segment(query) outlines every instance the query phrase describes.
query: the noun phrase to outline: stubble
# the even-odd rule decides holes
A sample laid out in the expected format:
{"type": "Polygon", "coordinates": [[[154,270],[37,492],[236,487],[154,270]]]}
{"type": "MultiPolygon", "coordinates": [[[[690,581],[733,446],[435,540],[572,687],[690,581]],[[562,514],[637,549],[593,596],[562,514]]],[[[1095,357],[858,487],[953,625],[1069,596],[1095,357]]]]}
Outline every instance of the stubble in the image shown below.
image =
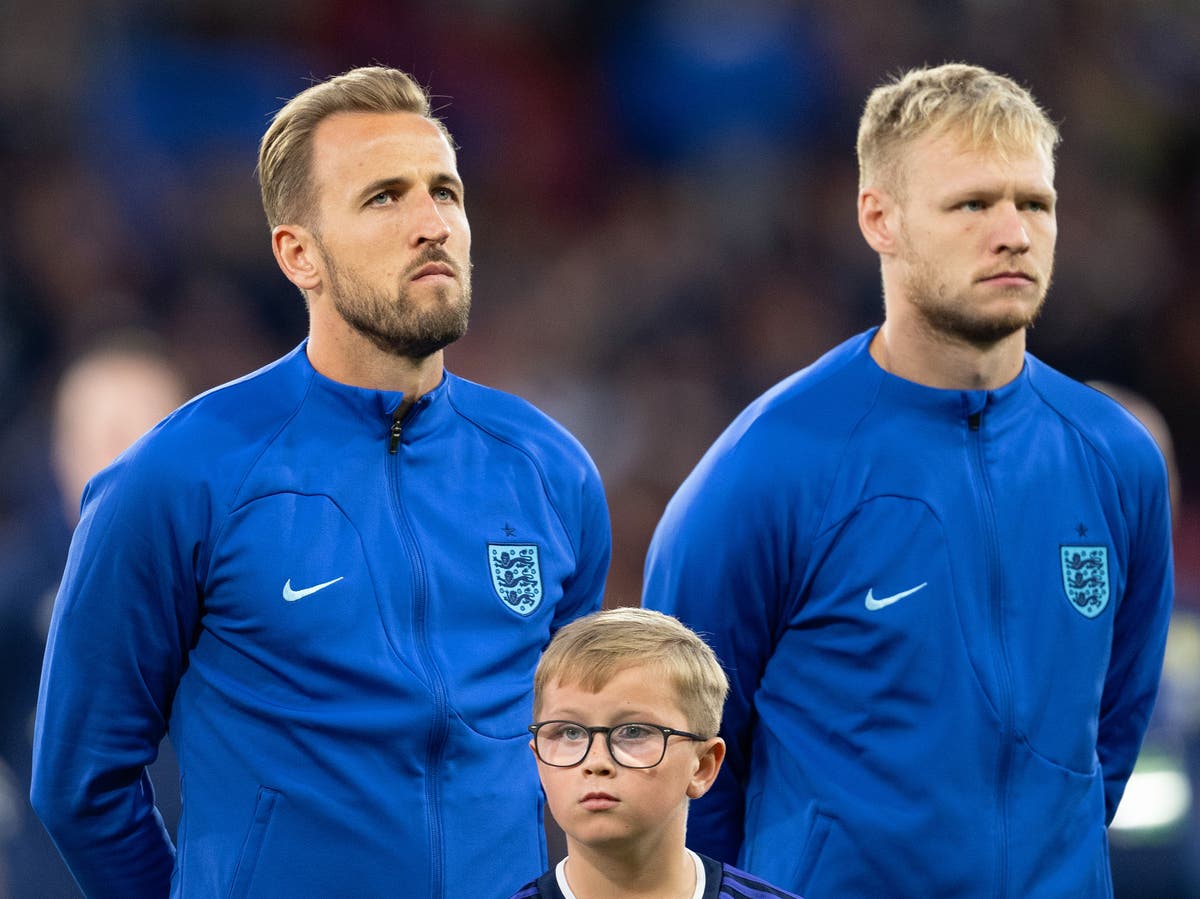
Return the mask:
{"type": "MultiPolygon", "coordinates": [[[[1013,334],[1032,327],[1041,313],[1049,284],[1039,281],[1035,286],[1037,293],[1035,303],[1005,303],[998,311],[984,308],[975,292],[989,289],[985,284],[974,283],[965,290],[957,291],[946,282],[944,275],[935,262],[912,252],[909,247],[907,269],[903,283],[905,294],[920,319],[931,332],[951,341],[965,343],[982,348],[993,346],[1013,334]]],[[[1016,300],[1027,290],[1023,288],[993,288],[1002,299],[1006,293],[1016,300]]]]}
{"type": "Polygon", "coordinates": [[[470,265],[462,270],[440,246],[431,246],[407,268],[400,280],[401,285],[394,295],[369,284],[354,271],[341,269],[322,244],[320,248],[325,260],[331,298],[335,309],[345,322],[383,352],[407,359],[422,360],[461,338],[467,331],[471,302],[470,265]],[[435,287],[433,302],[420,303],[414,298],[410,280],[417,270],[431,263],[443,263],[453,268],[458,277],[457,284],[435,287]]]}

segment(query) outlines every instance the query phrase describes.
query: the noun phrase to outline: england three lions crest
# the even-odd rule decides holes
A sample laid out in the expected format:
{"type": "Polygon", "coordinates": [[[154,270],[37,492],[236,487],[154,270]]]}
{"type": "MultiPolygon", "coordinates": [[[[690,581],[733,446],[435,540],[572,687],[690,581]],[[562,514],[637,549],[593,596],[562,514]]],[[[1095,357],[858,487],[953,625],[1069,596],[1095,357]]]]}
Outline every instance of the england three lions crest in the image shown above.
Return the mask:
{"type": "Polygon", "coordinates": [[[1110,584],[1108,562],[1108,548],[1104,546],[1060,546],[1061,568],[1064,588],[1068,599],[1076,610],[1087,618],[1094,618],[1107,607],[1110,596],[1110,584]]]}
{"type": "Polygon", "coordinates": [[[537,544],[488,544],[489,565],[493,587],[498,597],[512,610],[523,616],[528,616],[539,607],[543,596],[543,589],[537,544]]]}

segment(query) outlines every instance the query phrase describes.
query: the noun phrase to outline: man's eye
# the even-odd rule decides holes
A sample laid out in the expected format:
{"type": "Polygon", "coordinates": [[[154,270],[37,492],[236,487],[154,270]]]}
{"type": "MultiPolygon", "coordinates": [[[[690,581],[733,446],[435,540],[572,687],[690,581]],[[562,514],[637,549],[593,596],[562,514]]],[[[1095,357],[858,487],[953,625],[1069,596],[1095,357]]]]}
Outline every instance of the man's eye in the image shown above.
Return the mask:
{"type": "Polygon", "coordinates": [[[985,208],[985,204],[979,200],[968,200],[961,203],[961,208],[967,211],[981,211],[985,208]]]}
{"type": "Polygon", "coordinates": [[[445,202],[452,202],[456,199],[456,195],[454,191],[447,187],[439,187],[434,189],[433,195],[437,200],[445,202]]]}
{"type": "Polygon", "coordinates": [[[392,194],[386,190],[375,195],[370,199],[369,204],[377,206],[385,205],[392,200],[392,194]]]}

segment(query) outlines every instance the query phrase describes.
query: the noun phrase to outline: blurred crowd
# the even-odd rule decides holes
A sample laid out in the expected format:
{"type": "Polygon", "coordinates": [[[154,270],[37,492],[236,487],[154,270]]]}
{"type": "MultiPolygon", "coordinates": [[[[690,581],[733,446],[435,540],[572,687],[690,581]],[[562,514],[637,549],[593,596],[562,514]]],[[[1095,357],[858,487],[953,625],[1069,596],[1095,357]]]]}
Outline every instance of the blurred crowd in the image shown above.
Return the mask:
{"type": "MultiPolygon", "coordinates": [[[[854,133],[865,94],[884,77],[913,65],[961,59],[991,67],[1027,85],[1060,124],[1058,264],[1046,311],[1029,340],[1034,353],[1074,377],[1122,385],[1157,409],[1173,437],[1179,478],[1176,549],[1179,625],[1167,664],[1175,674],[1151,736],[1195,768],[1200,730],[1200,642],[1192,616],[1200,611],[1200,283],[1192,271],[1200,246],[1200,8],[1194,0],[1058,0],[1034,5],[1013,0],[791,0],[588,2],[573,0],[75,0],[53,4],[0,2],[0,477],[0,875],[8,845],[11,886],[0,876],[0,897],[70,895],[56,871],[27,808],[30,733],[44,629],[86,474],[178,400],[272,361],[305,336],[303,301],[274,266],[254,175],[257,141],[273,112],[311,80],[375,61],[406,69],[429,86],[456,141],[473,231],[475,299],[470,334],[446,352],[453,372],[527,397],[567,425],[592,452],[606,483],[616,540],[607,604],[637,603],[644,550],[665,502],[725,423],[766,387],[882,317],[877,261],[857,234],[854,133]]],[[[1114,839],[1114,878],[1127,896],[1200,894],[1173,846],[1196,837],[1195,807],[1167,838],[1114,839]]]]}

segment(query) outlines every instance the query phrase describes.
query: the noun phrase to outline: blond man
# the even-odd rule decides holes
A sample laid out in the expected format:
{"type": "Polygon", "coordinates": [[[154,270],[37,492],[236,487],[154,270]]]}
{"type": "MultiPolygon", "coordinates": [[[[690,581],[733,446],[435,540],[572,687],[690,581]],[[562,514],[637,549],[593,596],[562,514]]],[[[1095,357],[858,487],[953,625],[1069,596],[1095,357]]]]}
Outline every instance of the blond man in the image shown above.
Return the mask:
{"type": "Polygon", "coordinates": [[[950,64],[906,73],[872,92],[860,121],[858,217],[861,234],[880,259],[885,319],[773,388],[746,410],[717,441],[669,504],[649,550],[644,601],[707,633],[733,675],[723,731],[729,760],[710,795],[692,810],[692,845],[809,897],[1109,896],[1106,832],[1138,752],[1157,686],[1173,587],[1167,480],[1162,458],[1149,434],[1115,403],[1029,355],[1025,341],[1050,285],[1057,231],[1054,179],[1058,130],[1024,87],[975,65],[950,64]]]}

